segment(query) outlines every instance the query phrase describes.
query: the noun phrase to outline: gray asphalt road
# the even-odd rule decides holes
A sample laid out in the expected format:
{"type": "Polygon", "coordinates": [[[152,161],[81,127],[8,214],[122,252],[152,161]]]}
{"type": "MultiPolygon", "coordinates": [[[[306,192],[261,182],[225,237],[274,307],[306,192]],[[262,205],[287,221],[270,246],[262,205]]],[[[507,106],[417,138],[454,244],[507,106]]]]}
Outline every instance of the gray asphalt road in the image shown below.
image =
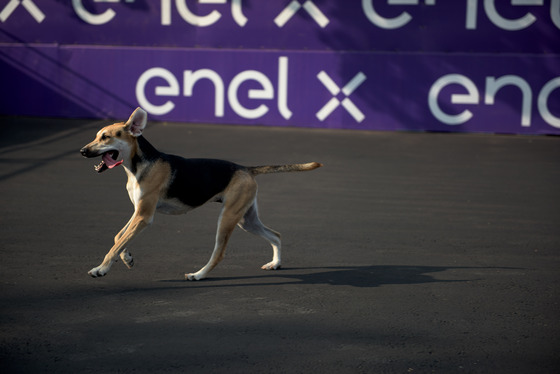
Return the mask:
{"type": "Polygon", "coordinates": [[[560,139],[551,137],[366,132],[209,126],[188,124],[151,124],[144,134],[160,150],[189,157],[221,158],[247,165],[318,161],[326,166],[310,173],[259,176],[259,203],[263,222],[283,234],[284,269],[270,273],[259,269],[273,255],[267,243],[238,229],[233,235],[225,260],[203,282],[183,282],[183,273],[198,270],[210,257],[220,205],[214,203],[180,217],[157,215],[154,223],[131,248],[136,264],[131,271],[119,262],[104,279],[91,279],[86,271],[98,265],[133,211],[125,189],[125,171],[116,169],[97,175],[93,170],[94,161],[83,159],[78,152],[106,122],[2,117],[0,129],[0,192],[2,208],[0,231],[0,360],[3,373],[185,373],[556,373],[560,371],[559,285],[560,281],[560,139]]]}

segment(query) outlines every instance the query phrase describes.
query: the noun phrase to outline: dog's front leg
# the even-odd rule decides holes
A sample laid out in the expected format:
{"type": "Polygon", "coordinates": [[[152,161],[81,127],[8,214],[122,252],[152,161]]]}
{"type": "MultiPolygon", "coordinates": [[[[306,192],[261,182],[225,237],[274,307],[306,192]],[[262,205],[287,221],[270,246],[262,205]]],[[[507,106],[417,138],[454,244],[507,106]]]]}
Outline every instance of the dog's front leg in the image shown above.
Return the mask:
{"type": "Polygon", "coordinates": [[[153,217],[155,210],[155,203],[153,206],[143,207],[139,207],[135,212],[133,216],[125,228],[116,237],[116,242],[109,252],[108,252],[103,261],[99,266],[92,269],[87,273],[93,277],[100,277],[106,275],[117,258],[125,249],[128,244],[153,221],[153,217]]]}
{"type": "MultiPolygon", "coordinates": [[[[120,254],[120,257],[124,264],[130,269],[132,269],[134,262],[133,258],[131,254],[127,249],[128,248],[124,248],[120,254]]],[[[118,241],[126,231],[131,223],[134,215],[115,237],[114,239],[114,243],[115,245],[118,241]]]]}
{"type": "Polygon", "coordinates": [[[134,260],[131,253],[126,248],[120,253],[120,257],[123,262],[128,269],[132,269],[132,268],[134,264],[134,260]]]}

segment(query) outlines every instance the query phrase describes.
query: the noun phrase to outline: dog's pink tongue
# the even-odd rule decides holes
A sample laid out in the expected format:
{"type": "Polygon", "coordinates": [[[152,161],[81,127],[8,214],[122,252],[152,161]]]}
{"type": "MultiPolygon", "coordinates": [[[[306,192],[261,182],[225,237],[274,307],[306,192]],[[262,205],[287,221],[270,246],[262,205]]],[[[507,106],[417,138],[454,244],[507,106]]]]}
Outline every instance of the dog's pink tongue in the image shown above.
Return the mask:
{"type": "Polygon", "coordinates": [[[105,153],[102,157],[102,159],[109,169],[111,169],[123,163],[123,160],[119,161],[114,160],[110,155],[109,153],[105,153]]]}

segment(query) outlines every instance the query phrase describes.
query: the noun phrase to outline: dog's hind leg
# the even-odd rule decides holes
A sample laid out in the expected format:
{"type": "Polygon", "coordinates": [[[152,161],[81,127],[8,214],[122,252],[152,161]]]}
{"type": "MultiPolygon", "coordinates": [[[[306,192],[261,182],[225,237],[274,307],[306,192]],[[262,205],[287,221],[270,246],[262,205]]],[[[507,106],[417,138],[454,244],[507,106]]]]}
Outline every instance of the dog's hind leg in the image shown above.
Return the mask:
{"type": "Polygon", "coordinates": [[[207,275],[224,257],[227,244],[232,233],[236,226],[241,220],[251,205],[256,195],[257,186],[255,181],[248,175],[242,174],[234,178],[224,193],[223,201],[225,202],[219,218],[215,246],[210,259],[205,266],[195,273],[190,273],[185,275],[186,280],[199,280],[204,279],[207,275]]]}
{"type": "Polygon", "coordinates": [[[275,270],[281,268],[281,234],[265,226],[260,220],[258,214],[258,208],[256,198],[253,203],[244,216],[238,225],[244,230],[253,234],[261,237],[269,242],[273,249],[273,257],[272,261],[262,266],[262,269],[267,270],[275,270]]]}

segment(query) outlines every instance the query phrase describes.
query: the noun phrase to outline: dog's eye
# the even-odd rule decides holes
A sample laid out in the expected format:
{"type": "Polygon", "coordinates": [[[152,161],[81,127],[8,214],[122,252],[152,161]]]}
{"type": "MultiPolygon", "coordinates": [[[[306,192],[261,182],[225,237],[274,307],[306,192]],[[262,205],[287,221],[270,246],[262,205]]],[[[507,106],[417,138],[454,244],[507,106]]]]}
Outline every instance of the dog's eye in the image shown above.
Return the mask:
{"type": "Polygon", "coordinates": [[[117,137],[120,137],[121,135],[121,131],[118,131],[116,134],[117,137]]]}
{"type": "Polygon", "coordinates": [[[101,138],[101,140],[105,140],[111,138],[105,134],[103,134],[101,138]]]}

